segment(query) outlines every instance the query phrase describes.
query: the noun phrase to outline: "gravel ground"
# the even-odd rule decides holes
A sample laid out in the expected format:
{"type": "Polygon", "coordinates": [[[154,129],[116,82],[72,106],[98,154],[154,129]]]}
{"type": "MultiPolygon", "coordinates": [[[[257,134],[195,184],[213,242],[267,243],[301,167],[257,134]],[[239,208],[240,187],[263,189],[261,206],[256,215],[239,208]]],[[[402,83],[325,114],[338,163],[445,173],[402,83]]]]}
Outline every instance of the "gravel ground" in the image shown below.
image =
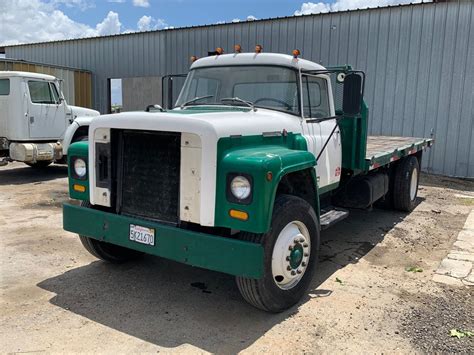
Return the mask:
{"type": "Polygon", "coordinates": [[[473,287],[446,287],[432,281],[433,273],[450,249],[470,210],[474,207],[470,201],[455,196],[474,193],[474,182],[422,175],[418,207],[410,214],[378,209],[371,211],[353,211],[347,219],[322,234],[321,262],[308,294],[297,307],[277,315],[264,313],[249,306],[241,299],[232,277],[152,257],[134,263],[116,266],[97,261],[84,250],[76,236],[62,230],[61,205],[68,200],[65,166],[53,166],[40,172],[15,162],[0,169],[0,334],[1,352],[80,352],[123,353],[127,352],[232,353],[243,352],[372,353],[453,352],[474,353],[473,338],[454,339],[448,334],[452,328],[474,331],[473,287]],[[407,267],[419,267],[423,272],[406,272],[407,267]]]}
{"type": "Polygon", "coordinates": [[[426,353],[432,353],[436,352],[447,353],[463,353],[470,354],[474,353],[474,337],[467,337],[459,339],[456,337],[445,337],[449,334],[451,329],[466,330],[474,330],[474,299],[472,289],[455,289],[447,287],[443,287],[435,294],[423,294],[417,295],[408,312],[402,317],[401,332],[412,339],[416,347],[426,353]]]}

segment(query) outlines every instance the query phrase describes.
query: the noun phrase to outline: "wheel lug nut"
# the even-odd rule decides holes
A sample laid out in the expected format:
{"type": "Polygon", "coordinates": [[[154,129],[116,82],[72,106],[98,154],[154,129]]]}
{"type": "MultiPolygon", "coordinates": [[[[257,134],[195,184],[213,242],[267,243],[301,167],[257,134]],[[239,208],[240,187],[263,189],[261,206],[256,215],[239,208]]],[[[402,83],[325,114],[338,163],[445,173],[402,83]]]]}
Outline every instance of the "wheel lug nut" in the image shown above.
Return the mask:
{"type": "Polygon", "coordinates": [[[302,272],[299,268],[297,271],[298,274],[301,274],[302,272]]]}
{"type": "Polygon", "coordinates": [[[302,266],[305,267],[307,265],[306,262],[302,262],[302,266]]]}
{"type": "Polygon", "coordinates": [[[307,257],[309,256],[309,253],[304,253],[304,256],[307,257]]]}
{"type": "Polygon", "coordinates": [[[297,274],[296,273],[293,269],[291,272],[291,276],[292,274],[293,276],[297,274]]]}
{"type": "Polygon", "coordinates": [[[293,250],[293,246],[290,245],[288,249],[291,250],[293,250]]]}
{"type": "Polygon", "coordinates": [[[304,238],[300,238],[299,242],[302,243],[304,242],[304,238]]]}
{"type": "Polygon", "coordinates": [[[295,238],[294,241],[295,244],[298,243],[299,240],[295,238]]]}
{"type": "Polygon", "coordinates": [[[292,269],[291,266],[287,266],[287,270],[290,271],[292,269]]]}
{"type": "Polygon", "coordinates": [[[290,261],[290,256],[286,256],[286,261],[290,261]]]}
{"type": "Polygon", "coordinates": [[[306,248],[309,246],[307,245],[309,244],[305,243],[302,245],[306,248]]]}

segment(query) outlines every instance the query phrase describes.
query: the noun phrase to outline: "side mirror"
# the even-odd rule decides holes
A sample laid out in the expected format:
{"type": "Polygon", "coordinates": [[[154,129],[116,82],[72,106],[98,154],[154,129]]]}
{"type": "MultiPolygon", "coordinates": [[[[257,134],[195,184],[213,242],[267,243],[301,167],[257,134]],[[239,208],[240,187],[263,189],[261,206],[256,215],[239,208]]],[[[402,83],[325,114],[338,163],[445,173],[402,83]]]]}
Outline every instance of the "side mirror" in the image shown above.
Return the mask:
{"type": "Polygon", "coordinates": [[[148,105],[145,110],[147,112],[153,112],[158,111],[162,112],[165,110],[159,105],[155,104],[153,105],[148,105]]]}
{"type": "Polygon", "coordinates": [[[354,73],[350,73],[344,77],[343,100],[343,113],[350,116],[354,116],[359,114],[361,110],[362,92],[362,77],[354,73]]]}

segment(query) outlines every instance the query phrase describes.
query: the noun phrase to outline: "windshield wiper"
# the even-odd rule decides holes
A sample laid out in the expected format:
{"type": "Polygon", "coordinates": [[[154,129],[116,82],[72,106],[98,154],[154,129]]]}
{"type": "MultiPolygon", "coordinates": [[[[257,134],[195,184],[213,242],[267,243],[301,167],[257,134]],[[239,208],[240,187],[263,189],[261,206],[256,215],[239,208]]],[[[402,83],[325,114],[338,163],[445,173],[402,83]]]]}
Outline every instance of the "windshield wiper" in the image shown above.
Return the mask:
{"type": "Polygon", "coordinates": [[[186,106],[187,106],[193,103],[202,99],[210,98],[214,96],[215,95],[205,95],[207,96],[196,97],[190,100],[185,102],[180,106],[182,109],[186,106]]]}
{"type": "Polygon", "coordinates": [[[254,111],[256,111],[256,109],[253,102],[248,101],[241,99],[237,97],[232,97],[234,98],[223,98],[220,100],[221,102],[228,101],[243,103],[244,104],[251,108],[254,111]]]}

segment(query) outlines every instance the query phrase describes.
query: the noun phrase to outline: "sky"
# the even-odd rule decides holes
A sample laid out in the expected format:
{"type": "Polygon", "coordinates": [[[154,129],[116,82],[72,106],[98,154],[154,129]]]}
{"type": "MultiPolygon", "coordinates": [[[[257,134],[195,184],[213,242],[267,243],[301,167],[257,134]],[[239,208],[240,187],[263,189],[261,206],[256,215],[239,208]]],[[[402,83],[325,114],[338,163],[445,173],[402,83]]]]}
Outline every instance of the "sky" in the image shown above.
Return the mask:
{"type": "Polygon", "coordinates": [[[424,0],[324,0],[309,2],[294,0],[153,0],[0,0],[0,45],[7,45],[106,35],[131,32],[230,22],[249,21],[265,18],[306,14],[409,3],[421,2],[424,0]]]}

